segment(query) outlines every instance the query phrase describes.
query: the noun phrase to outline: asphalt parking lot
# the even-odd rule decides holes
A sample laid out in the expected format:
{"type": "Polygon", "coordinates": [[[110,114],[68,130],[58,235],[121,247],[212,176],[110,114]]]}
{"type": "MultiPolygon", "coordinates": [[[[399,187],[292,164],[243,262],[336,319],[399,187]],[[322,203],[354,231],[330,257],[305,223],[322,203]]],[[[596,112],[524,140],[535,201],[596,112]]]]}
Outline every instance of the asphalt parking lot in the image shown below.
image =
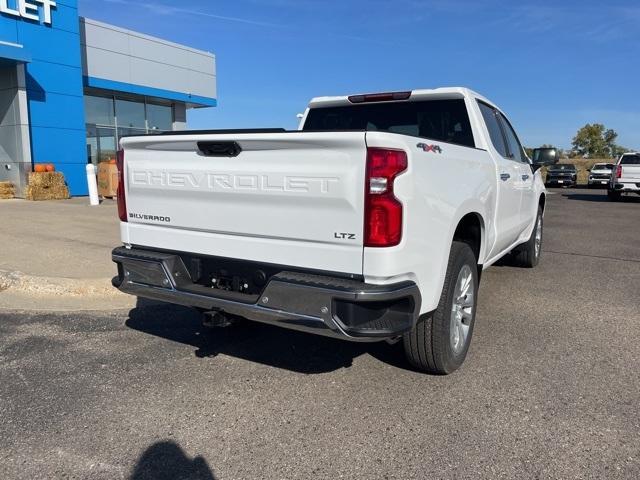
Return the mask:
{"type": "Polygon", "coordinates": [[[170,306],[141,304],[131,311],[64,314],[0,312],[0,479],[68,478],[122,479],[411,478],[640,478],[640,196],[621,203],[609,203],[603,190],[552,190],[546,211],[544,257],[535,271],[500,265],[484,272],[476,328],[469,356],[461,370],[445,378],[411,372],[398,346],[353,344],[259,325],[210,333],[201,329],[198,317],[189,310],[170,306]]]}

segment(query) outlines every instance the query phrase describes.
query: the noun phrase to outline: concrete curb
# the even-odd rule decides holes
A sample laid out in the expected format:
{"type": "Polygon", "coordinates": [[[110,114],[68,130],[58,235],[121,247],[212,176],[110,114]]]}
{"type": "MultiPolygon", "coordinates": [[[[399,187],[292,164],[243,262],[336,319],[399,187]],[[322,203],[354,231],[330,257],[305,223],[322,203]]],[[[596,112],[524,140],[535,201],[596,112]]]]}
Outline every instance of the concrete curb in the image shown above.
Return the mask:
{"type": "Polygon", "coordinates": [[[36,310],[59,311],[98,310],[124,309],[135,307],[136,298],[120,292],[111,285],[111,278],[88,278],[80,279],[34,276],[15,271],[0,271],[0,309],[9,310],[36,310]]]}

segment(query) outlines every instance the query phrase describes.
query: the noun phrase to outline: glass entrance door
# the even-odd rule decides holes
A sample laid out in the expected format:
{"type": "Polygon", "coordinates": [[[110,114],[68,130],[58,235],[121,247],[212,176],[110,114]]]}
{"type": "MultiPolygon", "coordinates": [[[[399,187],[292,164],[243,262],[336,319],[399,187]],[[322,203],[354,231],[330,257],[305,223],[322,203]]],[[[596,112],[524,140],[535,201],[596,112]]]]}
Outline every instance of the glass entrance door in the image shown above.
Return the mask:
{"type": "Polygon", "coordinates": [[[100,127],[93,125],[87,125],[87,162],[97,165],[101,162],[115,160],[116,156],[116,129],[108,127],[100,127]]]}

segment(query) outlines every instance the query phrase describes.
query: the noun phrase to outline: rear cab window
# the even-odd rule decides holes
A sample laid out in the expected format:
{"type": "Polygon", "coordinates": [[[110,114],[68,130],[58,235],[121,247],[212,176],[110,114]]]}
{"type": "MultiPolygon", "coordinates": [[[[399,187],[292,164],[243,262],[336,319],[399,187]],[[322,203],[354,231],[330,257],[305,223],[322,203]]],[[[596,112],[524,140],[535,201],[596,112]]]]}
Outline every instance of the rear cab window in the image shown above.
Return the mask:
{"type": "Polygon", "coordinates": [[[622,165],[640,165],[640,154],[627,154],[622,156],[620,163],[622,165]]]}
{"type": "Polygon", "coordinates": [[[369,103],[323,107],[310,108],[302,131],[341,131],[358,130],[387,132],[434,140],[474,148],[476,146],[465,102],[463,99],[440,99],[434,100],[401,101],[369,103]]]}

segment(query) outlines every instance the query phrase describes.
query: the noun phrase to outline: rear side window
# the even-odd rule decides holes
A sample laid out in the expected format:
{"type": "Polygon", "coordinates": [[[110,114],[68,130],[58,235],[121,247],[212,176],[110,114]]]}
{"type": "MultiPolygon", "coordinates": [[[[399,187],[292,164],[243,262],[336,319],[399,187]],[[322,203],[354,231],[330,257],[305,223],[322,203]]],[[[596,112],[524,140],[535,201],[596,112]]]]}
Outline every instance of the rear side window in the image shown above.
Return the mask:
{"type": "Polygon", "coordinates": [[[625,165],[640,165],[640,154],[633,154],[629,155],[623,155],[620,164],[625,165]]]}
{"type": "Polygon", "coordinates": [[[463,99],[447,99],[422,101],[366,103],[344,106],[312,108],[309,112],[302,131],[339,131],[354,130],[381,131],[425,138],[475,148],[475,143],[466,106],[463,99]]]}
{"type": "Polygon", "coordinates": [[[493,145],[500,155],[506,158],[508,156],[503,134],[495,110],[491,107],[479,101],[479,107],[486,125],[493,145]]]}
{"type": "Polygon", "coordinates": [[[513,129],[507,119],[500,113],[497,114],[502,124],[509,149],[509,158],[518,161],[525,163],[528,163],[522,147],[513,129]]]}

